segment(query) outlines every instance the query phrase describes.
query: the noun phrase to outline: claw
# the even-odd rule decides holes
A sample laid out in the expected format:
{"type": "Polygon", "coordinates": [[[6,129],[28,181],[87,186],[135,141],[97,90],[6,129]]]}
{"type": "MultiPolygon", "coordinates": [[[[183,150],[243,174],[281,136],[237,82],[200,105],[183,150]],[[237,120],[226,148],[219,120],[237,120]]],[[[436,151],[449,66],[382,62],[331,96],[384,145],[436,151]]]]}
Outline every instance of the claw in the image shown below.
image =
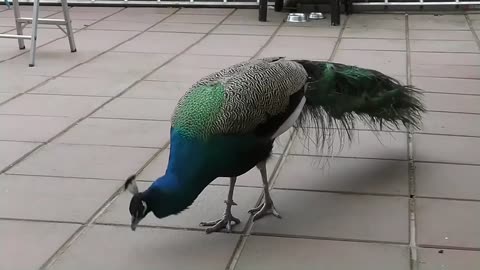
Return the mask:
{"type": "Polygon", "coordinates": [[[231,215],[226,215],[221,219],[216,220],[214,221],[206,222],[202,222],[201,221],[200,226],[206,227],[204,226],[212,226],[206,229],[206,233],[208,234],[212,232],[217,232],[225,228],[228,233],[232,232],[232,228],[240,223],[239,219],[231,215]],[[232,222],[234,223],[232,227],[232,222]]]}
{"type": "Polygon", "coordinates": [[[278,211],[275,208],[273,204],[274,203],[262,203],[262,204],[248,211],[250,214],[254,214],[253,219],[253,221],[255,221],[263,217],[268,215],[272,215],[278,218],[282,218],[278,211]]]}

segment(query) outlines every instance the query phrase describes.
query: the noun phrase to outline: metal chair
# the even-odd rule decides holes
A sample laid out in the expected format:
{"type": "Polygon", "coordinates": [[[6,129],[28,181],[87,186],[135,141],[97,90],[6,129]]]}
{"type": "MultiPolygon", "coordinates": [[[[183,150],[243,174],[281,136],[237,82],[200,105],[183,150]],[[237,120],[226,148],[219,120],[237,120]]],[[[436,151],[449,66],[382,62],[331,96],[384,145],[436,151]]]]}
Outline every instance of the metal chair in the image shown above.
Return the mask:
{"type": "Polygon", "coordinates": [[[62,9],[63,11],[64,19],[49,19],[39,18],[39,0],[33,0],[33,18],[21,17],[18,0],[13,0],[13,8],[17,35],[5,34],[0,34],[0,38],[4,38],[17,39],[20,51],[21,50],[25,49],[25,45],[24,40],[27,39],[31,40],[30,53],[30,61],[29,66],[31,67],[35,66],[36,41],[37,41],[38,24],[44,24],[55,25],[67,35],[69,42],[71,52],[76,52],[76,47],[74,39],[71,21],[68,8],[67,0],[61,0],[62,9]],[[32,24],[32,35],[24,35],[23,30],[27,24],[32,24]],[[63,25],[67,29],[62,29],[63,25]]]}

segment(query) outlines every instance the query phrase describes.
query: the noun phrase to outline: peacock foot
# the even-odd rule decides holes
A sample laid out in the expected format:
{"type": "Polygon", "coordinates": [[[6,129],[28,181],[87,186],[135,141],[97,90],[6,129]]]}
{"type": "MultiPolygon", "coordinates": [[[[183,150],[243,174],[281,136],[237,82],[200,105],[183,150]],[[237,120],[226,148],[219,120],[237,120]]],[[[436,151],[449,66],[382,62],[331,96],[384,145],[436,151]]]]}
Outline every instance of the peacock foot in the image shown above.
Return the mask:
{"type": "Polygon", "coordinates": [[[250,214],[254,214],[253,219],[253,221],[255,221],[263,217],[268,215],[272,215],[278,218],[281,218],[281,216],[275,208],[273,202],[269,201],[271,202],[265,202],[254,208],[248,211],[250,214]]]}
{"type": "Polygon", "coordinates": [[[207,227],[205,226],[210,226],[210,227],[206,229],[206,233],[208,234],[212,232],[217,232],[225,228],[227,232],[231,232],[234,226],[239,224],[240,220],[232,215],[230,214],[225,214],[223,218],[214,221],[206,222],[202,222],[201,221],[200,226],[207,227]]]}

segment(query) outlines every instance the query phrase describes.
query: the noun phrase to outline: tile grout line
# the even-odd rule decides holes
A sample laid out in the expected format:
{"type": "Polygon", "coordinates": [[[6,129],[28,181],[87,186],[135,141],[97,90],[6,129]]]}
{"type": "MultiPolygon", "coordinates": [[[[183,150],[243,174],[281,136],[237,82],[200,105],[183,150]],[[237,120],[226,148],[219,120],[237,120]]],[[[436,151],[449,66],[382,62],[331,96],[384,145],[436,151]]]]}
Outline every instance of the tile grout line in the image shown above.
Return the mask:
{"type": "MultiPolygon", "coordinates": [[[[226,267],[227,270],[234,270],[240,258],[242,252],[250,235],[252,235],[252,232],[254,224],[252,215],[248,220],[243,233],[242,234],[226,267]]],[[[293,129],[293,131],[290,135],[286,146],[279,160],[277,161],[277,165],[270,176],[269,186],[269,190],[272,190],[275,182],[283,165],[285,162],[291,147],[292,147],[294,139],[297,133],[297,130],[293,129]]],[[[345,21],[341,28],[340,32],[334,47],[328,61],[330,61],[334,58],[335,54],[338,49],[340,41],[344,31],[349,17],[347,16],[345,21]]],[[[252,59],[258,56],[270,43],[275,37],[279,31],[282,26],[284,25],[285,21],[282,22],[267,41],[263,47],[252,57],[252,59]]],[[[256,205],[262,202],[263,196],[263,191],[258,200],[256,205]]]]}
{"type": "MultiPolygon", "coordinates": [[[[411,130],[411,126],[407,125],[407,143],[408,165],[409,194],[408,219],[409,217],[409,242],[410,264],[410,270],[418,270],[418,254],[416,240],[417,236],[416,225],[416,212],[415,197],[416,193],[415,172],[415,168],[413,148],[413,131],[411,130]]],[[[411,53],[410,40],[409,21],[409,17],[408,13],[405,13],[405,23],[406,45],[406,75],[407,85],[411,85],[412,81],[411,66],[411,53]]]]}
{"type": "Polygon", "coordinates": [[[338,37],[331,54],[328,60],[329,61],[333,61],[339,48],[341,41],[342,41],[344,32],[345,32],[346,26],[350,17],[351,16],[346,16],[345,20],[342,26],[341,27],[338,37]]]}
{"type": "Polygon", "coordinates": [[[473,26],[472,21],[468,13],[464,13],[466,14],[464,15],[470,30],[472,34],[473,35],[478,48],[480,49],[480,39],[476,31],[473,26]]]}
{"type": "MultiPolygon", "coordinates": [[[[54,264],[59,257],[91,226],[96,223],[95,222],[108,208],[112,204],[113,204],[118,197],[123,191],[123,183],[118,189],[118,190],[112,194],[88,220],[88,221],[79,228],[45,261],[39,269],[43,270],[47,269],[54,264]]],[[[125,89],[90,113],[86,116],[80,119],[75,123],[50,140],[52,140],[61,135],[80,122],[96,112],[112,101],[125,93],[133,87],[149,76],[174,60],[206,38],[210,33],[218,27],[234,13],[236,9],[233,9],[230,13],[226,15],[224,19],[217,23],[215,27],[205,34],[199,39],[157,67],[143,76],[138,80],[131,84],[125,89]]],[[[148,31],[148,29],[152,28],[177,13],[182,9],[177,9],[172,13],[143,31],[131,38],[125,41],[120,43],[99,55],[94,58],[98,57],[112,50],[148,31]]],[[[135,173],[137,175],[143,171],[158,155],[168,147],[169,142],[166,142],[164,146],[151,156],[149,160],[135,173]]]]}
{"type": "MultiPolygon", "coordinates": [[[[48,140],[40,144],[29,151],[0,171],[0,175],[1,174],[6,172],[19,163],[24,160],[33,153],[44,146],[48,144],[62,135],[82,121],[86,119],[98,111],[118,97],[125,93],[132,87],[139,83],[142,79],[147,77],[158,69],[165,65],[169,63],[179,55],[184,52],[182,51],[181,53],[171,58],[152,71],[148,73],[138,80],[129,85],[127,88],[117,94],[118,95],[113,96],[90,112],[86,115],[77,119],[77,120],[55,135],[48,140]]],[[[97,58],[134,39],[147,31],[149,28],[127,39],[108,49],[101,53],[62,72],[33,87],[25,92],[21,93],[6,101],[0,104],[0,106],[18,97],[25,95],[39,87],[44,85],[50,81],[82,65],[90,62],[97,58]]],[[[173,16],[180,9],[178,9],[150,27],[153,27],[159,24],[171,16],[173,16]]]]}

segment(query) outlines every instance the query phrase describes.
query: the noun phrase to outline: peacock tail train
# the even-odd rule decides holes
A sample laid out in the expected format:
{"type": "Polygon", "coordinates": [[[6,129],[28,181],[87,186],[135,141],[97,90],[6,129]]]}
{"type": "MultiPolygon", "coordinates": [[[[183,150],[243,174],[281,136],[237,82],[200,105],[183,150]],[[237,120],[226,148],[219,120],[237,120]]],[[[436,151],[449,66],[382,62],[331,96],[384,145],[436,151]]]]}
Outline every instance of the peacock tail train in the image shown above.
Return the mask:
{"type": "Polygon", "coordinates": [[[380,130],[398,128],[402,124],[407,127],[418,129],[421,122],[422,113],[426,110],[420,99],[421,90],[411,85],[403,85],[396,79],[375,70],[331,62],[300,60],[295,60],[305,68],[309,77],[305,86],[306,103],[301,114],[296,123],[296,128],[301,130],[307,135],[311,130],[315,131],[315,142],[323,145],[336,131],[341,135],[346,134],[351,141],[351,132],[355,129],[355,125],[359,119],[374,129],[379,128],[380,130]],[[313,126],[313,129],[306,129],[313,126]]]}

